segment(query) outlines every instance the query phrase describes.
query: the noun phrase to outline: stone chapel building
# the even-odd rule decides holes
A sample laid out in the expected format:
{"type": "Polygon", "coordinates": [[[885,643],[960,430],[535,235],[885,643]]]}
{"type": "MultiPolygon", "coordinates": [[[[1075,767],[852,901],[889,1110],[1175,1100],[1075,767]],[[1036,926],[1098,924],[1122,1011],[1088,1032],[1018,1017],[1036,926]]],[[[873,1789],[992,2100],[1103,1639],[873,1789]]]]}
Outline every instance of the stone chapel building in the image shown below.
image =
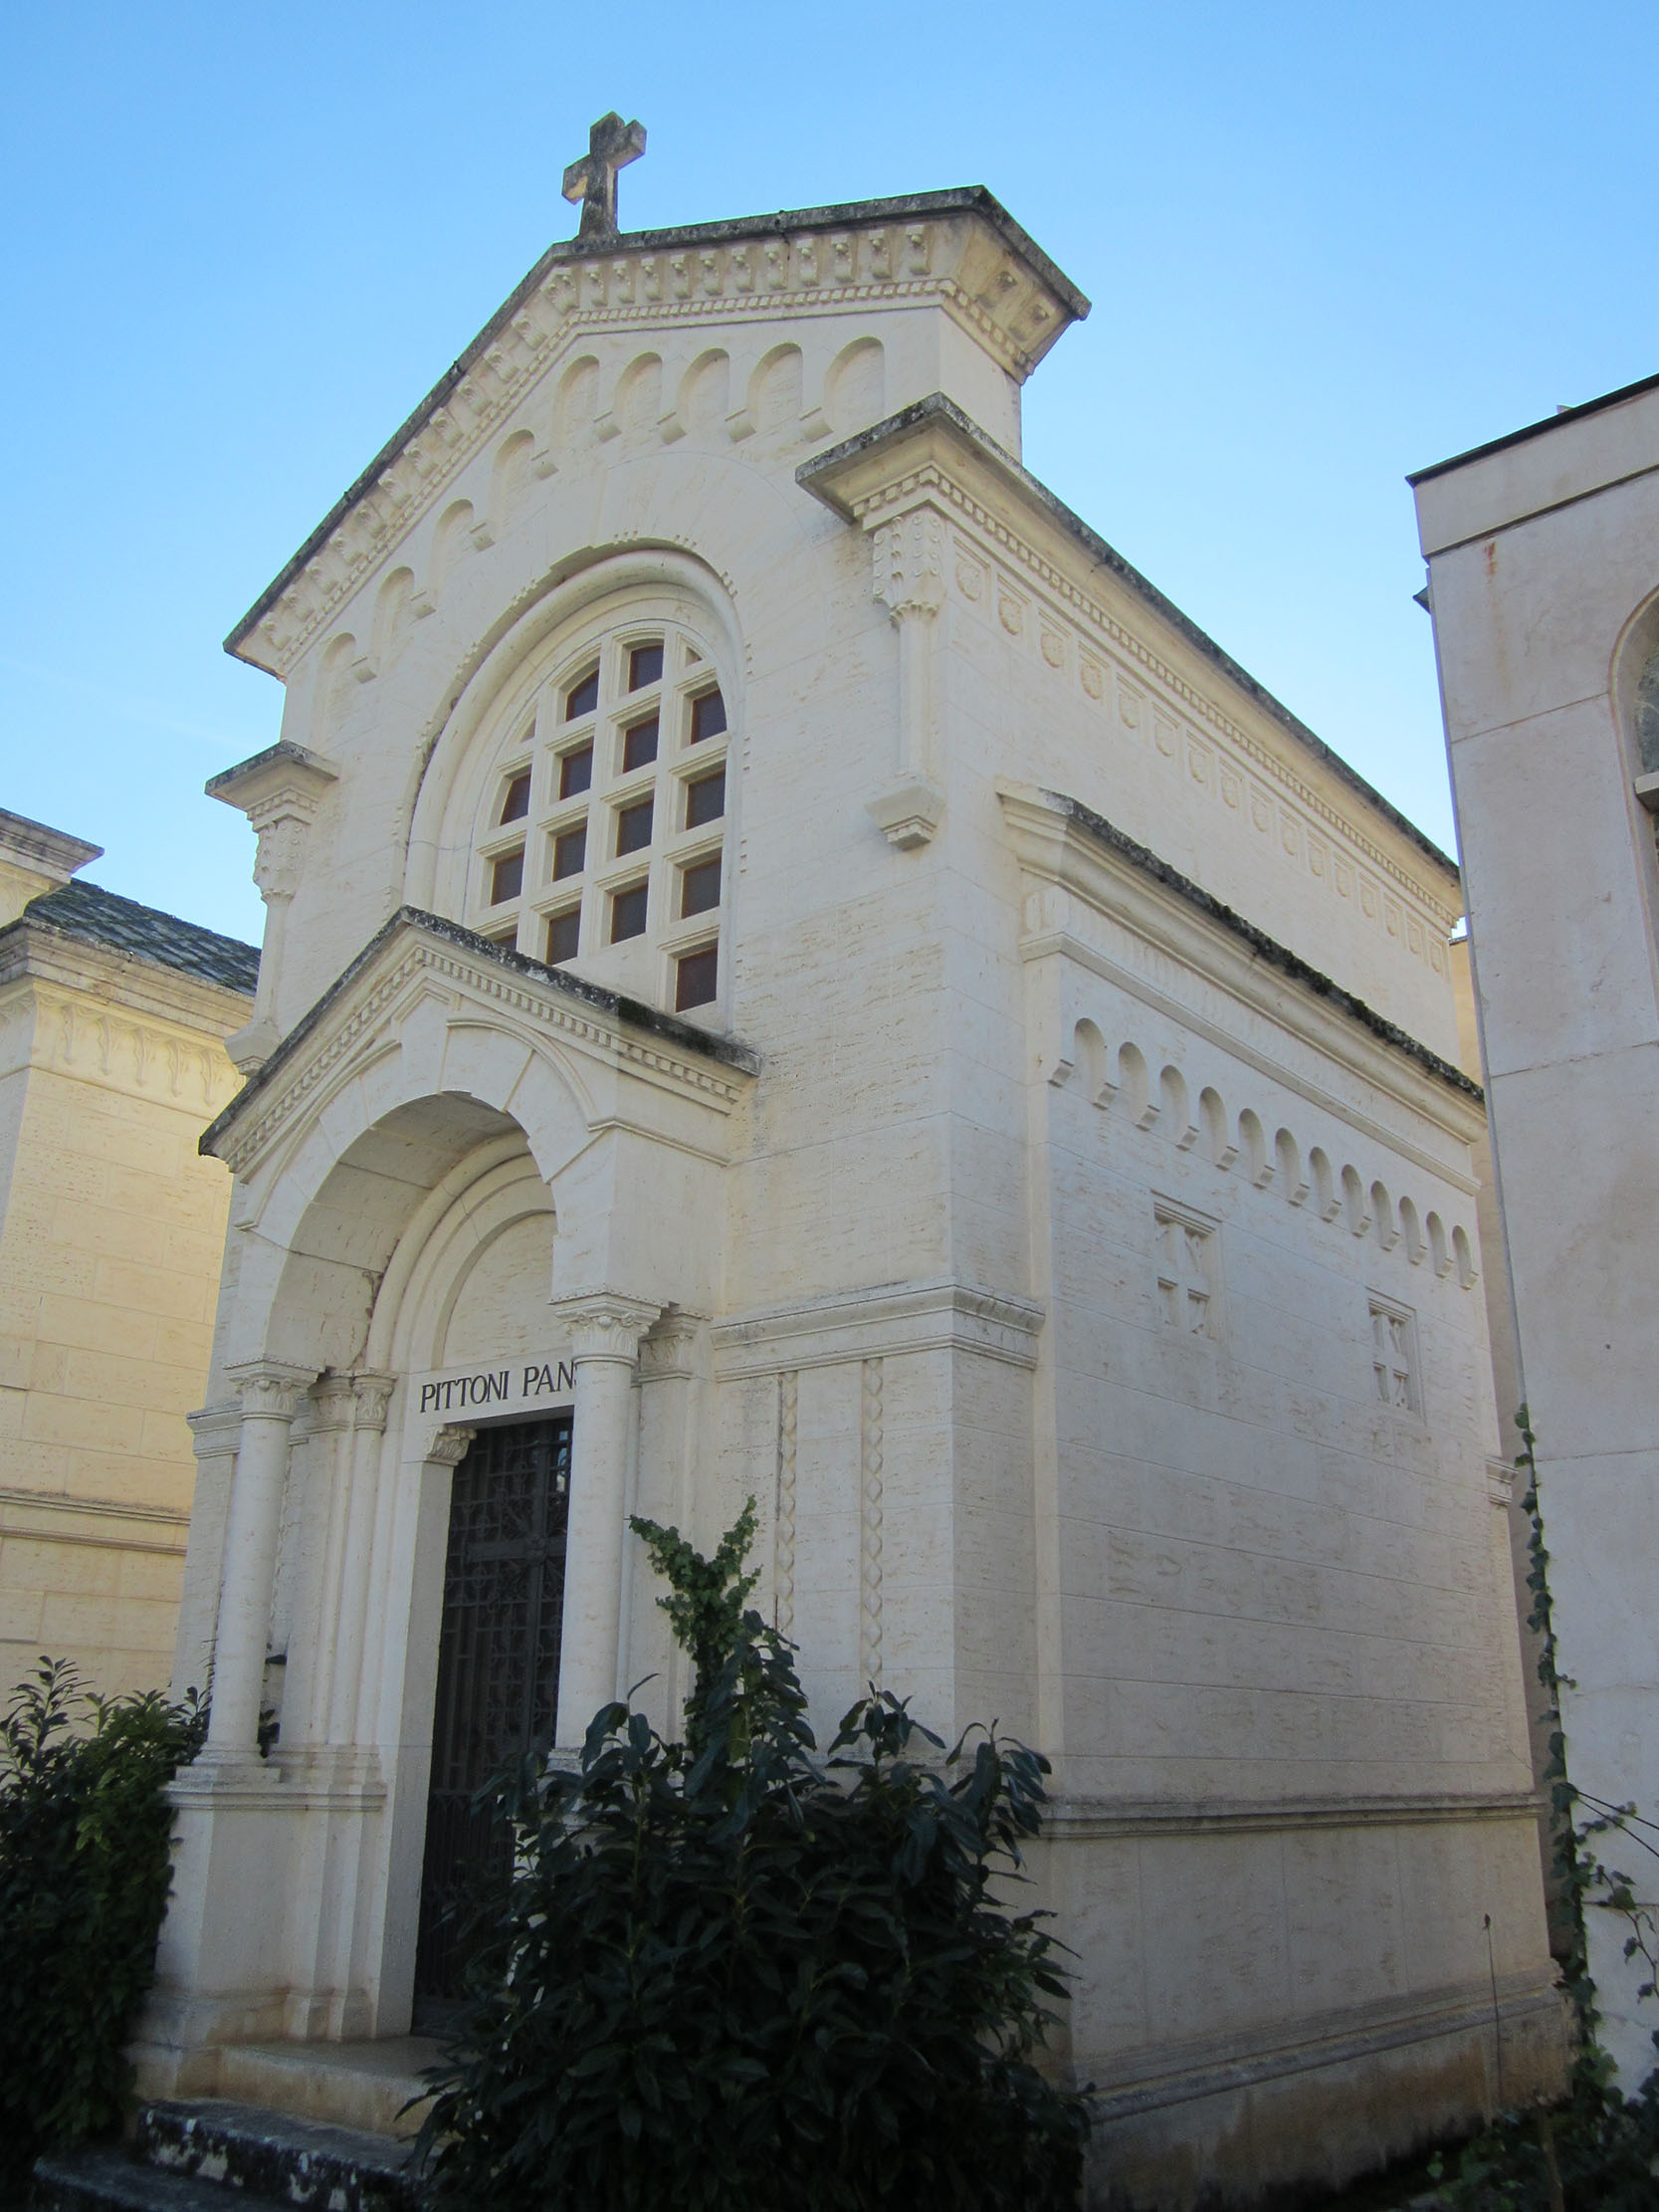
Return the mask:
{"type": "Polygon", "coordinates": [[[1484,1110],[1458,1054],[1446,941],[1462,907],[1455,866],[1020,466],[1020,386],[1088,302],[982,188],[619,235],[613,171],[595,162],[581,237],[553,246],[240,623],[229,648],[285,685],[282,740],[209,786],[251,817],[270,916],[242,1090],[202,1139],[236,1179],[180,1633],[180,1682],[216,1667],[210,1744],[176,1786],[178,1876],[140,2057],[149,2086],[212,2091],[248,2044],[388,2045],[443,2005],[450,1966],[431,1905],[467,1838],[469,1792],[526,1732],[576,1745],[594,1708],[628,1686],[665,1723],[685,1686],[627,1514],[649,1511],[709,1543],[756,1496],[764,1608],[797,1643],[820,1720],[877,1680],[943,1731],[994,1719],[1054,1759],[1054,1822],[1036,1869],[1079,1958],[1061,2066],[1101,2086],[1100,2157],[1123,2201],[1151,2207],[1356,2170],[1489,2103],[1558,2076],[1561,2022],[1547,1947],[1470,1162],[1484,1110]]]}

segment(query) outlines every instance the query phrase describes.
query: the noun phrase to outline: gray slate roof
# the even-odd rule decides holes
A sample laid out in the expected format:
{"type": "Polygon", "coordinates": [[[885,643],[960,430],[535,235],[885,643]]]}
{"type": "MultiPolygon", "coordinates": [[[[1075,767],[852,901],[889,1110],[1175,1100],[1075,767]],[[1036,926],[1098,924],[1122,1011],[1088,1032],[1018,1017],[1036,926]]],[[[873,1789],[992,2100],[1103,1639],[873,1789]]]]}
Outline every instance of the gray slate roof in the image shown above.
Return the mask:
{"type": "Polygon", "coordinates": [[[90,883],[76,881],[33,899],[25,909],[22,922],[184,973],[221,988],[251,995],[256,988],[260,958],[259,949],[158,910],[153,910],[90,883]]]}

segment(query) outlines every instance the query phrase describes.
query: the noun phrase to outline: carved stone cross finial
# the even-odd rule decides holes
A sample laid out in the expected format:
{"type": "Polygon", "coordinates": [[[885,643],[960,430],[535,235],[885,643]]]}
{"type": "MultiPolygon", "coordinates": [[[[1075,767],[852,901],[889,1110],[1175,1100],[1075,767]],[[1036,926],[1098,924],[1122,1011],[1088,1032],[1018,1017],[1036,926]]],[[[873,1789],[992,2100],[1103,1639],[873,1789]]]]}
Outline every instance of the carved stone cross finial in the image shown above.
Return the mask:
{"type": "Polygon", "coordinates": [[[626,122],[613,111],[591,124],[589,153],[565,168],[562,191],[566,200],[583,202],[578,239],[603,239],[617,236],[617,171],[644,153],[647,132],[638,120],[626,122]]]}

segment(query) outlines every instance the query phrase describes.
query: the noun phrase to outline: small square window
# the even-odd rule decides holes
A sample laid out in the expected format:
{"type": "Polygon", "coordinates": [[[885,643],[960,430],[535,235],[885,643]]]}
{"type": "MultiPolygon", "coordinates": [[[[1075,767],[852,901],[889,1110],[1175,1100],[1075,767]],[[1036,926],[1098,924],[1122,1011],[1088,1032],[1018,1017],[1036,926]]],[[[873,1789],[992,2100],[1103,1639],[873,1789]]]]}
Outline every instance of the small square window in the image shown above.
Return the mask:
{"type": "Polygon", "coordinates": [[[719,854],[687,867],[682,872],[681,916],[688,917],[710,911],[720,906],[722,863],[719,854]]]}
{"type": "Polygon", "coordinates": [[[586,823],[561,833],[554,841],[552,875],[555,881],[580,874],[585,866],[586,823]]]}
{"type": "Polygon", "coordinates": [[[523,818],[529,811],[531,775],[529,771],[525,770],[516,774],[509,783],[499,820],[504,824],[523,818]]]}
{"type": "Polygon", "coordinates": [[[492,868],[490,900],[491,905],[499,905],[519,896],[522,887],[524,851],[520,848],[495,859],[492,868]]]}
{"type": "Polygon", "coordinates": [[[615,855],[620,856],[644,849],[651,843],[653,828],[654,798],[647,798],[618,810],[615,855]]]}
{"type": "Polygon", "coordinates": [[[593,751],[590,744],[560,757],[558,790],[560,799],[586,792],[591,787],[593,751]]]}
{"type": "Polygon", "coordinates": [[[724,816],[726,777],[723,767],[712,774],[701,776],[689,782],[686,787],[685,826],[689,829],[718,819],[724,816]]]}
{"type": "Polygon", "coordinates": [[[486,933],[489,942],[501,949],[512,951],[517,949],[518,929],[515,925],[507,929],[486,933]]]}
{"type": "Polygon", "coordinates": [[[612,894],[610,939],[613,944],[644,935],[646,929],[648,885],[642,882],[612,894]]]}
{"type": "Polygon", "coordinates": [[[628,689],[632,692],[660,681],[663,673],[664,651],[663,644],[659,641],[634,647],[629,656],[628,689]]]}
{"type": "Polygon", "coordinates": [[[599,671],[596,663],[589,671],[567,690],[565,701],[565,720],[574,720],[591,713],[596,709],[598,699],[599,671]]]}
{"type": "Polygon", "coordinates": [[[546,961],[548,966],[557,966],[575,957],[578,950],[581,909],[577,906],[550,917],[547,926],[546,961]]]}
{"type": "Polygon", "coordinates": [[[712,945],[681,957],[676,964],[676,1011],[682,1011],[713,1002],[717,995],[718,972],[718,946],[712,945]]]}
{"type": "Polygon", "coordinates": [[[691,743],[696,744],[726,732],[727,726],[723,694],[717,689],[704,693],[695,699],[692,706],[691,743]]]}
{"type": "Polygon", "coordinates": [[[1422,1403],[1414,1321],[1411,1310],[1374,1294],[1369,1301],[1374,1389],[1378,1402],[1398,1412],[1421,1415],[1422,1403]]]}
{"type": "Polygon", "coordinates": [[[624,732],[622,768],[624,774],[654,762],[658,757],[659,735],[659,716],[654,715],[631,726],[624,732]]]}

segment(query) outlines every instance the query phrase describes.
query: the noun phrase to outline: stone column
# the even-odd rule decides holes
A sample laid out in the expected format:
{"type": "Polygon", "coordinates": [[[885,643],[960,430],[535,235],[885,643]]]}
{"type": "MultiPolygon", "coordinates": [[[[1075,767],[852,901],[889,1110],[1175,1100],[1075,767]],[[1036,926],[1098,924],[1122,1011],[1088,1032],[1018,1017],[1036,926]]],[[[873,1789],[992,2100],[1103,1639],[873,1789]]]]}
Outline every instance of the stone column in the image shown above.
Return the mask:
{"type": "Polygon", "coordinates": [[[938,512],[924,506],[873,526],[873,597],[887,609],[899,632],[899,755],[896,777],[867,801],[867,810],[897,850],[916,850],[933,840],[943,811],[943,795],[937,782],[936,698],[937,614],[943,602],[944,526],[938,512]]]}
{"type": "Polygon", "coordinates": [[[181,1699],[190,1688],[205,1692],[210,1673],[224,1559],[225,1537],[241,1424],[241,1404],[232,1398],[186,1416],[192,1433],[196,1462],[196,1478],[171,1676],[171,1694],[181,1699]]]}
{"type": "Polygon", "coordinates": [[[658,1317],[660,1306],[606,1291],[555,1301],[553,1310],[569,1322],[575,1375],[572,1448],[556,1740],[560,1746],[580,1746],[595,1711],[616,1697],[626,1509],[628,1423],[640,1338],[658,1317]]]}
{"type": "Polygon", "coordinates": [[[241,1398],[242,1420],[227,1531],[215,1653],[211,1710],[206,1749],[211,1758],[242,1761],[255,1755],[282,1504],[288,1468],[291,1426],[313,1373],[272,1362],[257,1362],[232,1371],[241,1398]]]}
{"type": "Polygon", "coordinates": [[[365,1654],[365,1627],[372,1586],[373,1552],[384,1430],[395,1377],[364,1372],[352,1377],[353,1418],[347,1485],[348,1495],[332,1641],[332,1662],[325,1735],[330,1744],[349,1745],[356,1741],[365,1654]]]}
{"type": "Polygon", "coordinates": [[[282,1739],[284,1754],[325,1741],[331,1647],[336,1615],[340,1552],[343,1545],[352,1403],[349,1379],[330,1373],[317,1385],[312,1399],[306,1510],[322,1522],[321,1539],[289,1643],[282,1739]]]}
{"type": "MultiPolygon", "coordinates": [[[[686,1527],[690,1516],[691,1390],[698,1333],[706,1318],[672,1307],[639,1345],[642,1407],[639,1480],[634,1510],[648,1517],[686,1527]]],[[[654,1602],[643,1603],[638,1581],[650,1578],[641,1550],[625,1548],[624,1673],[629,1680],[654,1671],[663,1685],[666,1719],[672,1728],[682,1712],[684,1659],[654,1602]]]]}

